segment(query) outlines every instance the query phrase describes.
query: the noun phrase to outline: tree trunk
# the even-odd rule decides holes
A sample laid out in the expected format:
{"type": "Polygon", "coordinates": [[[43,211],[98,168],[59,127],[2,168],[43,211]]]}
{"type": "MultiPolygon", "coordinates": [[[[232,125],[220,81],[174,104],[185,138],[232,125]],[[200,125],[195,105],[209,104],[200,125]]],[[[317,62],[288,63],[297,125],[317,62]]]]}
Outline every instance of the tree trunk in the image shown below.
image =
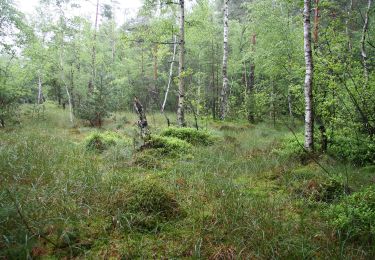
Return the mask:
{"type": "Polygon", "coordinates": [[[211,43],[211,71],[211,78],[212,98],[211,103],[212,113],[212,117],[215,121],[216,117],[216,100],[215,75],[215,56],[214,43],[212,38],[211,43]]]}
{"type": "Polygon", "coordinates": [[[224,0],[224,31],[223,52],[223,66],[222,70],[223,78],[223,85],[221,93],[220,102],[220,119],[223,120],[225,119],[227,112],[228,106],[227,102],[228,98],[228,89],[229,83],[227,70],[228,56],[228,50],[229,18],[228,20],[229,14],[229,8],[228,6],[229,0],[224,0]]]}
{"type": "Polygon", "coordinates": [[[348,49],[351,53],[352,49],[352,35],[350,26],[350,22],[352,19],[353,1],[354,0],[351,0],[350,3],[350,5],[347,12],[347,18],[345,22],[346,26],[346,33],[348,40],[348,49]]]}
{"type": "Polygon", "coordinates": [[[180,8],[180,39],[179,68],[179,83],[178,102],[177,117],[177,121],[179,126],[184,126],[186,125],[185,121],[184,108],[185,84],[184,80],[185,74],[184,76],[185,67],[184,69],[185,53],[184,55],[185,47],[184,49],[185,39],[184,24],[185,20],[184,9],[185,7],[184,0],[179,0],[180,8]]]}
{"type": "Polygon", "coordinates": [[[38,105],[43,103],[43,99],[42,86],[41,77],[39,72],[38,77],[38,94],[37,103],[38,105]]]}
{"type": "MultiPolygon", "coordinates": [[[[255,65],[253,60],[250,65],[250,72],[249,79],[248,90],[249,100],[250,98],[249,106],[248,119],[250,123],[254,123],[255,122],[254,109],[254,96],[255,76],[255,65]]],[[[253,33],[251,42],[252,44],[252,52],[255,52],[256,38],[256,34],[254,34],[253,33]]]]}
{"type": "Polygon", "coordinates": [[[287,95],[288,95],[287,97],[288,101],[288,105],[289,115],[292,120],[293,118],[293,110],[292,101],[292,97],[290,91],[290,86],[288,86],[288,91],[287,95]]]}
{"type": "Polygon", "coordinates": [[[66,92],[68,97],[69,109],[70,122],[73,124],[74,123],[73,116],[72,102],[71,95],[69,91],[68,86],[65,80],[64,75],[64,71],[62,55],[62,49],[60,52],[60,57],[61,75],[61,79],[65,87],[66,92]]]}
{"type": "Polygon", "coordinates": [[[320,18],[319,9],[319,4],[320,0],[313,0],[315,1],[314,18],[314,45],[317,45],[319,36],[319,22],[320,18]]]}
{"type": "Polygon", "coordinates": [[[144,140],[149,134],[150,134],[148,130],[148,124],[145,112],[142,105],[137,97],[134,97],[134,108],[139,116],[139,120],[137,123],[141,131],[141,135],[144,140]]]}
{"type": "Polygon", "coordinates": [[[177,40],[175,35],[174,38],[174,44],[172,60],[170,66],[169,78],[167,88],[165,94],[164,100],[162,106],[161,111],[163,114],[167,100],[168,95],[169,93],[170,87],[172,80],[173,72],[173,68],[175,61],[176,52],[177,46],[177,40]]]}
{"type": "Polygon", "coordinates": [[[156,43],[155,45],[152,52],[153,60],[153,86],[152,95],[154,103],[157,109],[159,108],[160,104],[160,93],[158,87],[157,80],[158,82],[158,46],[156,43]]]}
{"type": "Polygon", "coordinates": [[[305,79],[304,93],[305,99],[305,139],[304,146],[307,151],[313,151],[314,147],[314,141],[313,136],[314,132],[313,109],[313,96],[312,92],[313,74],[313,63],[312,59],[311,38],[310,8],[311,6],[310,0],[304,0],[304,47],[306,68],[305,79]]]}
{"type": "Polygon", "coordinates": [[[365,46],[366,44],[366,35],[368,31],[369,23],[369,13],[371,8],[372,2],[372,0],[368,0],[368,4],[367,9],[365,16],[365,21],[363,27],[361,41],[361,54],[363,66],[365,83],[365,86],[367,86],[369,78],[368,72],[367,55],[365,46]]]}
{"type": "Polygon", "coordinates": [[[99,4],[99,0],[97,0],[96,8],[95,23],[94,34],[92,52],[92,73],[90,81],[88,86],[89,94],[93,93],[92,92],[95,88],[95,83],[94,83],[96,76],[96,47],[97,29],[98,22],[99,4]]]}

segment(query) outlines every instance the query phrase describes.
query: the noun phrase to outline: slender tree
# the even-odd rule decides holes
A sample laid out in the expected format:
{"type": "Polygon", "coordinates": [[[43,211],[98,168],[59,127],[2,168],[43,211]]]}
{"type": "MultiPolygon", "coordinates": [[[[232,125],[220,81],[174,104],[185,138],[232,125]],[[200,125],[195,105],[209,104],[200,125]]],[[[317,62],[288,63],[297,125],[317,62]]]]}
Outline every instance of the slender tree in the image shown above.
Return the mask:
{"type": "Polygon", "coordinates": [[[365,85],[367,86],[369,78],[368,66],[366,48],[366,36],[368,31],[369,23],[369,15],[372,3],[372,0],[368,0],[368,4],[365,16],[365,19],[362,31],[361,44],[361,54],[363,66],[364,75],[365,81],[365,85]]]}
{"type": "Polygon", "coordinates": [[[319,23],[320,13],[319,4],[320,0],[314,0],[315,4],[314,13],[314,44],[316,45],[318,43],[319,31],[319,23]]]}
{"type": "Polygon", "coordinates": [[[179,47],[180,45],[179,60],[179,85],[178,100],[177,119],[179,126],[184,126],[186,125],[185,121],[184,108],[185,84],[184,79],[185,74],[184,76],[185,66],[184,68],[185,55],[184,50],[185,52],[184,44],[185,46],[185,33],[184,29],[185,17],[184,10],[185,12],[185,5],[184,0],[180,0],[179,2],[180,8],[180,40],[179,47]]]}
{"type": "Polygon", "coordinates": [[[89,82],[89,93],[93,93],[92,92],[95,87],[94,88],[94,83],[96,75],[96,47],[97,29],[98,23],[99,5],[99,0],[97,0],[96,7],[95,21],[94,34],[93,40],[92,55],[92,73],[91,78],[89,82]]]}
{"type": "Polygon", "coordinates": [[[171,82],[172,82],[173,70],[173,65],[174,67],[176,53],[177,45],[176,40],[177,42],[176,36],[174,36],[174,41],[173,54],[172,59],[170,65],[170,69],[169,74],[168,83],[165,94],[164,100],[162,105],[161,112],[163,113],[164,111],[168,96],[170,88],[171,82]]]}
{"type": "MultiPolygon", "coordinates": [[[[250,67],[250,71],[248,87],[248,93],[250,100],[249,108],[248,117],[249,122],[253,123],[255,122],[254,109],[254,96],[255,76],[255,65],[254,61],[251,61],[250,67]]],[[[256,38],[256,34],[254,33],[251,38],[252,52],[255,52],[256,38]]]]}
{"type": "Polygon", "coordinates": [[[310,14],[311,0],[304,0],[304,43],[305,63],[306,67],[305,80],[304,90],[305,102],[305,140],[304,145],[306,150],[313,151],[314,147],[314,141],[313,136],[314,132],[313,107],[313,95],[312,91],[313,81],[313,63],[312,59],[311,36],[311,29],[310,14]]]}
{"type": "Polygon", "coordinates": [[[224,120],[226,116],[228,107],[227,101],[228,97],[228,93],[229,83],[227,70],[228,56],[228,47],[229,25],[229,0],[224,0],[224,31],[223,52],[223,65],[222,69],[223,85],[221,92],[220,101],[220,120],[224,120]]]}

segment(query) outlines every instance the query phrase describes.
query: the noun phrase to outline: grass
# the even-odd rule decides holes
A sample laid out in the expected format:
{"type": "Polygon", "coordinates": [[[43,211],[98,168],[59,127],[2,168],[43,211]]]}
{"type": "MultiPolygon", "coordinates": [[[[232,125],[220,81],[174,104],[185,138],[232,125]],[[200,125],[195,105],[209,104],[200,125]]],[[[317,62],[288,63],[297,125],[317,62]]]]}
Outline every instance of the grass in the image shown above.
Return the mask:
{"type": "MultiPolygon", "coordinates": [[[[113,131],[134,141],[132,146],[113,146],[101,153],[87,152],[83,144],[86,137],[96,131],[77,121],[73,127],[69,122],[68,113],[47,103],[44,115],[31,117],[26,106],[20,125],[0,131],[0,244],[0,258],[44,257],[49,256],[74,258],[204,258],[218,259],[251,258],[330,258],[337,259],[348,258],[369,259],[375,256],[374,248],[364,243],[351,243],[342,238],[326,220],[323,212],[330,207],[330,203],[314,200],[295,192],[307,187],[312,181],[321,182],[333,179],[351,187],[353,192],[372,184],[375,167],[360,168],[340,163],[324,156],[318,160],[330,173],[325,172],[312,162],[302,165],[298,160],[272,152],[275,148],[280,146],[280,141],[290,134],[286,128],[265,123],[250,126],[245,122],[222,123],[205,120],[199,124],[220,138],[211,146],[192,146],[191,151],[173,157],[147,150],[140,152],[135,151],[140,141],[136,134],[136,115],[129,113],[117,114],[107,121],[101,131],[113,131]],[[173,205],[181,213],[175,218],[163,213],[165,207],[169,209],[169,205],[156,205],[159,201],[173,205]],[[149,191],[157,187],[154,198],[149,191]],[[147,201],[154,201],[151,206],[147,201]]],[[[160,114],[150,114],[148,117],[152,133],[159,133],[166,125],[165,119],[160,114]]]]}

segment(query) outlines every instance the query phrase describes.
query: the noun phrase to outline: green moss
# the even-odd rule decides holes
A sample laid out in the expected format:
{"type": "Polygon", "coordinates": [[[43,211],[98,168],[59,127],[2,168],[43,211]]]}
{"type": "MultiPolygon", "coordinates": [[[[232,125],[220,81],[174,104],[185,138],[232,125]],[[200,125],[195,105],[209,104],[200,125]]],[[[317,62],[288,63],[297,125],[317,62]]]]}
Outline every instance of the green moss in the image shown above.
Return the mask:
{"type": "Polygon", "coordinates": [[[125,144],[126,143],[130,145],[130,141],[124,138],[120,135],[114,132],[111,132],[107,131],[105,132],[94,132],[85,138],[84,142],[87,150],[96,151],[102,152],[102,151],[106,150],[110,147],[114,146],[121,143],[125,144]]]}
{"type": "Polygon", "coordinates": [[[144,146],[144,148],[149,148],[156,149],[161,152],[165,154],[174,154],[183,152],[187,152],[191,147],[191,145],[187,142],[178,138],[174,137],[164,136],[155,135],[151,135],[149,139],[144,146]]]}
{"type": "Polygon", "coordinates": [[[193,128],[181,128],[172,127],[165,129],[161,132],[161,136],[174,137],[184,140],[191,144],[196,145],[210,145],[214,143],[214,136],[207,131],[201,130],[197,130],[193,128]]]}

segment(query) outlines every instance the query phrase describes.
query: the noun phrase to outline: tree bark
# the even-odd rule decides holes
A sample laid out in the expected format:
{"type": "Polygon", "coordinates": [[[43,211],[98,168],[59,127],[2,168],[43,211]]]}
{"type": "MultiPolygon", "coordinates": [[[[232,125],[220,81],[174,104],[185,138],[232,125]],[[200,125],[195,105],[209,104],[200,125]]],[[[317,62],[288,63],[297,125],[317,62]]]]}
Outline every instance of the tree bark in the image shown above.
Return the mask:
{"type": "Polygon", "coordinates": [[[366,42],[366,35],[368,31],[369,23],[369,13],[371,8],[372,2],[372,0],[368,0],[368,4],[367,9],[365,16],[365,19],[362,32],[361,43],[361,54],[363,66],[365,83],[365,86],[367,86],[369,78],[368,72],[367,55],[365,46],[366,42]]]}
{"type": "Polygon", "coordinates": [[[162,106],[161,111],[163,114],[167,100],[168,94],[169,94],[170,86],[172,81],[173,71],[173,65],[174,67],[176,53],[177,45],[176,40],[177,42],[176,36],[174,36],[174,42],[173,53],[172,60],[170,66],[169,78],[167,88],[165,94],[164,100],[162,106]]]}
{"type": "Polygon", "coordinates": [[[350,22],[352,18],[351,15],[352,17],[353,4],[353,0],[351,0],[350,3],[350,5],[347,12],[347,18],[345,22],[346,26],[346,33],[348,40],[348,49],[351,53],[352,49],[352,35],[350,26],[350,22]]]}
{"type": "Polygon", "coordinates": [[[95,89],[95,83],[94,83],[96,76],[96,47],[97,29],[98,22],[99,4],[99,0],[97,0],[96,8],[95,23],[94,34],[92,52],[92,73],[90,81],[88,86],[89,94],[95,89]]]}
{"type": "Polygon", "coordinates": [[[40,71],[38,74],[38,94],[37,103],[38,105],[43,103],[43,97],[42,88],[42,84],[41,80],[40,71]]]}
{"type": "Polygon", "coordinates": [[[223,86],[221,91],[220,102],[221,107],[220,108],[220,119],[223,120],[225,119],[227,112],[228,106],[227,102],[228,98],[228,89],[229,83],[227,70],[228,56],[228,47],[229,25],[229,0],[224,0],[224,31],[223,52],[223,66],[222,70],[223,78],[223,86]]]}
{"type": "Polygon", "coordinates": [[[314,42],[315,46],[317,45],[319,37],[319,24],[320,16],[319,12],[320,12],[319,8],[319,4],[320,0],[313,0],[315,1],[314,18],[314,42]]]}
{"type": "Polygon", "coordinates": [[[184,45],[185,43],[185,34],[184,29],[185,15],[184,13],[185,9],[185,5],[184,0],[179,0],[180,8],[180,44],[179,42],[180,47],[179,60],[179,85],[178,100],[177,117],[177,121],[179,126],[184,126],[186,125],[185,121],[184,108],[185,84],[184,79],[185,75],[184,74],[185,69],[184,65],[185,59],[185,55],[184,51],[185,51],[184,45]]]}
{"type": "Polygon", "coordinates": [[[70,122],[73,124],[74,122],[73,115],[72,102],[71,95],[69,91],[68,86],[65,80],[64,75],[64,71],[62,55],[62,49],[59,54],[60,56],[61,75],[61,79],[64,84],[66,92],[68,97],[69,109],[70,122]]]}
{"type": "Polygon", "coordinates": [[[137,97],[134,97],[134,108],[139,116],[139,120],[137,123],[141,131],[141,137],[145,139],[149,134],[148,128],[148,124],[145,112],[142,105],[137,97]]]}
{"type": "Polygon", "coordinates": [[[313,82],[313,63],[312,59],[311,38],[311,33],[310,10],[311,4],[310,0],[304,0],[304,48],[306,68],[305,77],[304,93],[305,99],[305,137],[304,146],[306,150],[310,152],[314,150],[314,140],[313,136],[314,132],[313,109],[313,96],[312,92],[313,82]]]}
{"type": "MultiPolygon", "coordinates": [[[[248,90],[249,100],[250,98],[249,106],[248,119],[250,123],[254,123],[255,122],[254,109],[254,96],[255,76],[255,65],[253,60],[250,65],[250,72],[249,79],[248,90]]],[[[252,44],[252,52],[255,52],[256,38],[256,34],[254,34],[253,33],[251,42],[252,44]]]]}

